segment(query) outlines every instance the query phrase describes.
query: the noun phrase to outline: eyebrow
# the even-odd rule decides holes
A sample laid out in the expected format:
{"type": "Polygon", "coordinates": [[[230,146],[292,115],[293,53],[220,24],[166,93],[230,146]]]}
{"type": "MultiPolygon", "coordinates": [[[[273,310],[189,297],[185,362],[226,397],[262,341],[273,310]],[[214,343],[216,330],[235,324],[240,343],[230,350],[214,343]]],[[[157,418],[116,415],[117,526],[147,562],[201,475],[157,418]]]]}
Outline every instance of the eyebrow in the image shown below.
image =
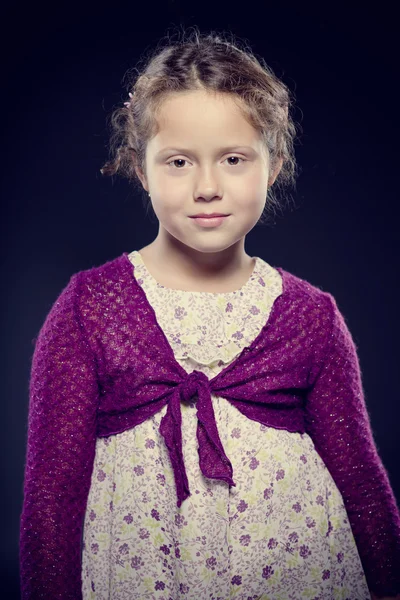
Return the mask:
{"type": "MultiPolygon", "coordinates": [[[[185,154],[194,154],[194,152],[188,149],[172,147],[166,147],[157,152],[156,155],[157,156],[167,152],[175,152],[185,154]]],[[[218,152],[225,152],[237,150],[244,150],[256,152],[254,148],[250,146],[237,145],[235,146],[228,146],[217,149],[218,152]]]]}

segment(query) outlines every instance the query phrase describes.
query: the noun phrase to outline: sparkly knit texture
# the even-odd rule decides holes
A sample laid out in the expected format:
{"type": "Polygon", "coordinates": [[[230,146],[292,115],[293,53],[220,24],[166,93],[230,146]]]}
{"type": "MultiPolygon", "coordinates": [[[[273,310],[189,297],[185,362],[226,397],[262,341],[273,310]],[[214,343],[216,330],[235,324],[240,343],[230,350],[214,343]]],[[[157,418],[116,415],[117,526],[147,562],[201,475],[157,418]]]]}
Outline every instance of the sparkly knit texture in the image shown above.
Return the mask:
{"type": "Polygon", "coordinates": [[[360,369],[354,341],[333,296],[281,268],[276,268],[282,278],[282,294],[275,299],[266,323],[251,345],[243,349],[236,359],[211,380],[200,371],[186,372],[177,361],[151,306],[135,278],[133,265],[125,254],[100,266],[74,274],[52,307],[37,337],[32,363],[23,510],[21,515],[20,558],[22,598],[81,599],[81,547],[83,524],[95,454],[96,438],[120,433],[141,423],[168,405],[160,426],[169,454],[175,477],[178,507],[190,494],[182,452],[180,403],[196,398],[199,464],[204,476],[235,486],[235,474],[221,444],[214,416],[210,393],[223,397],[248,418],[268,426],[294,432],[307,432],[341,492],[370,590],[379,595],[393,595],[400,591],[400,516],[388,476],[375,446],[363,392],[360,369]]]}

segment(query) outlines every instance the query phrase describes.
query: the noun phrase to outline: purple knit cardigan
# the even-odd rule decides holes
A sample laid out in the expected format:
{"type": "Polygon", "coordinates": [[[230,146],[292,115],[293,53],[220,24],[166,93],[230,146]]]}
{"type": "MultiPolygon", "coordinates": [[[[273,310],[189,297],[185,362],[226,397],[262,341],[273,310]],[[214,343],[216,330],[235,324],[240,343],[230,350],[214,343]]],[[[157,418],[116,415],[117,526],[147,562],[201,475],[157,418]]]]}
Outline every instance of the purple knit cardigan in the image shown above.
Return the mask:
{"type": "Polygon", "coordinates": [[[332,295],[279,267],[283,288],[258,336],[236,359],[210,381],[204,373],[195,370],[189,374],[178,363],[142,287],[136,282],[133,266],[125,253],[102,265],[73,274],[53,305],[37,337],[32,360],[23,505],[20,523],[20,564],[22,600],[81,599],[82,534],[95,454],[96,438],[120,433],[141,423],[168,405],[159,429],[168,449],[175,477],[178,507],[190,494],[182,452],[180,403],[196,397],[199,464],[204,476],[234,485],[235,474],[219,438],[210,393],[223,397],[247,417],[270,427],[309,434],[342,495],[369,587],[377,594],[393,595],[400,591],[400,515],[387,473],[377,451],[365,402],[356,347],[345,321],[332,295]]]}

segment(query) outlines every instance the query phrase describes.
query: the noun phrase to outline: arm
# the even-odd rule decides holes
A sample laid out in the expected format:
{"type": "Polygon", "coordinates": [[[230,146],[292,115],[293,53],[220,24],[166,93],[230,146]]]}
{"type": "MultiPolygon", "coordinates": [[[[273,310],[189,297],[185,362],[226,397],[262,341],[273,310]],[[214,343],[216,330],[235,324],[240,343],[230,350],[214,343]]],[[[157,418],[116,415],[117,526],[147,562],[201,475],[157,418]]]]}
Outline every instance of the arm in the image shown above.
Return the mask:
{"type": "Polygon", "coordinates": [[[33,354],[29,392],[29,407],[23,507],[20,519],[20,569],[22,600],[50,599],[77,600],[82,598],[81,585],[81,541],[83,524],[95,453],[96,429],[96,412],[98,400],[98,389],[95,362],[82,328],[78,306],[80,273],[73,276],[52,307],[39,333],[33,354]]]}
{"type": "Polygon", "coordinates": [[[331,312],[331,326],[326,341],[321,369],[307,395],[306,408],[306,428],[313,440],[316,449],[325,463],[342,495],[369,587],[378,596],[395,596],[400,590],[400,515],[387,473],[382,463],[375,445],[363,392],[360,367],[355,345],[344,318],[331,294],[325,292],[331,312]]]}

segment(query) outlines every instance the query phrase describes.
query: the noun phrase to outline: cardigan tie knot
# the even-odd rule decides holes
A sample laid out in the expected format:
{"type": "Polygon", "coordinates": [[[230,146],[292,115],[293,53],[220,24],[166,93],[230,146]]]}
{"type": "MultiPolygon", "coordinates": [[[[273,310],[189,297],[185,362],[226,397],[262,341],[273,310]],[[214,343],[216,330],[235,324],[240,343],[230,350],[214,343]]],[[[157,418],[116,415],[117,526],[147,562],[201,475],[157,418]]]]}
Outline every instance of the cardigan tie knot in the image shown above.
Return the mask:
{"type": "Polygon", "coordinates": [[[225,454],[218,432],[211,397],[211,385],[207,376],[202,372],[195,370],[185,376],[174,389],[169,399],[167,410],[160,423],[160,432],[164,439],[169,452],[176,483],[178,501],[176,506],[180,507],[182,503],[190,494],[189,484],[183,459],[182,444],[182,434],[181,430],[182,420],[180,406],[181,401],[188,401],[196,395],[197,419],[198,417],[197,432],[199,460],[200,469],[205,477],[224,481],[230,485],[236,486],[232,478],[233,470],[231,462],[225,454]]]}
{"type": "Polygon", "coordinates": [[[193,370],[185,379],[180,385],[181,398],[183,402],[188,402],[197,394],[199,386],[202,383],[209,387],[209,380],[207,376],[202,372],[197,370],[193,370]]]}

